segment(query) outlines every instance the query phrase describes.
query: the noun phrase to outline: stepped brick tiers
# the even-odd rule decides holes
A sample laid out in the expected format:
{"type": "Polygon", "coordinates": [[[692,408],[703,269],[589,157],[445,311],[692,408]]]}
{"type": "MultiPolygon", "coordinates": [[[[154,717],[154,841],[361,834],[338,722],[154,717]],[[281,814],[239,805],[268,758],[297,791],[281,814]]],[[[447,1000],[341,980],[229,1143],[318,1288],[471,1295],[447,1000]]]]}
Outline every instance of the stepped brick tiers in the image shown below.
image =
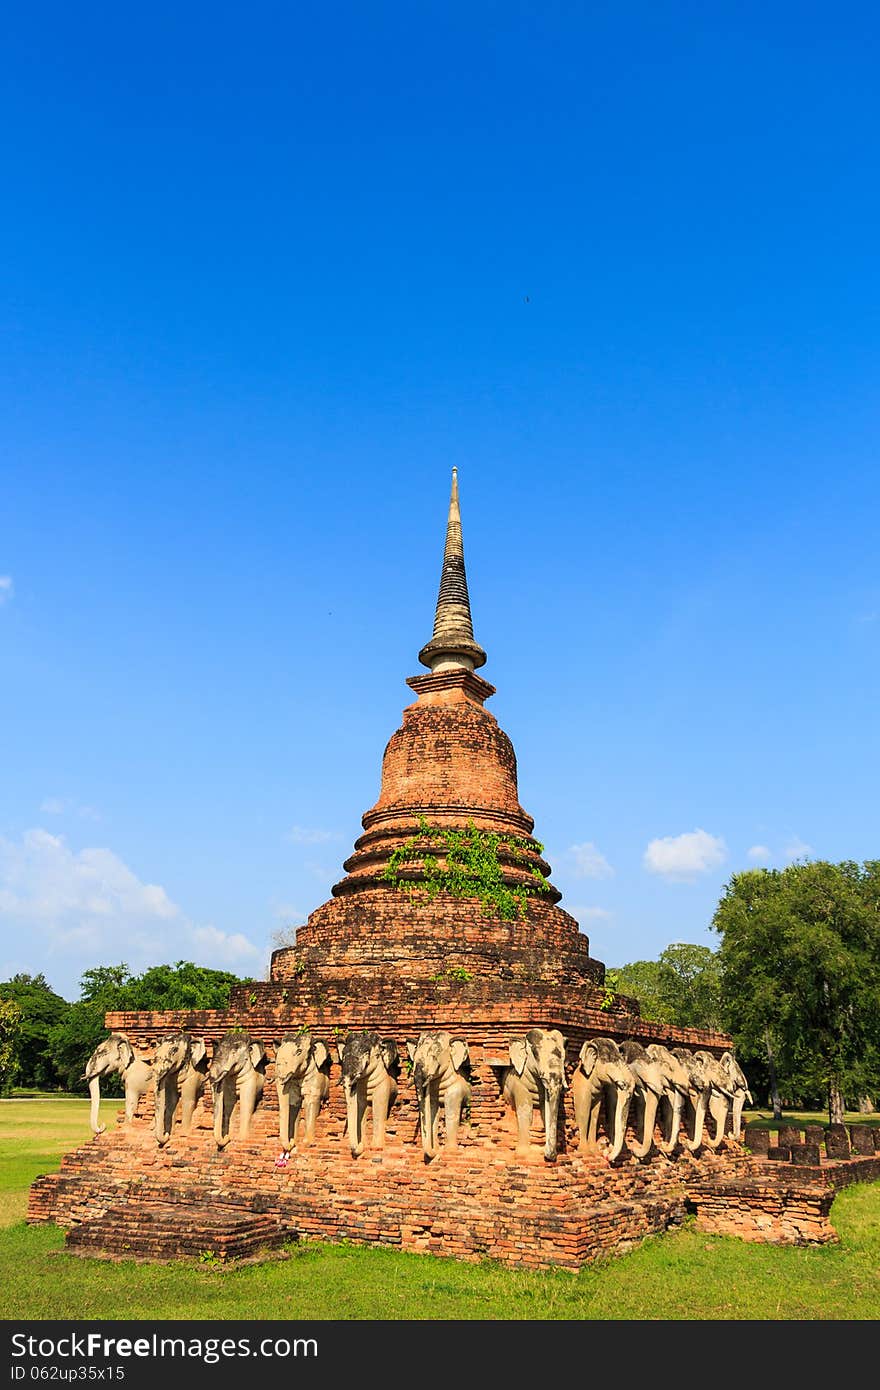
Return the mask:
{"type": "Polygon", "coordinates": [[[455,471],[433,634],[418,656],[428,671],[407,681],[415,697],[385,749],[380,792],[329,899],[296,932],[295,945],[273,953],[269,981],[236,987],[225,1010],[109,1013],[111,1036],[87,1063],[95,1137],[32,1186],[28,1219],[60,1223],[76,1253],[158,1258],[211,1251],[219,1259],[246,1257],[294,1238],[370,1242],[468,1259],[493,1257],[514,1265],[578,1267],[600,1255],[676,1225],[692,1210],[703,1228],[771,1241],[810,1242],[834,1238],[828,1215],[835,1188],[857,1176],[875,1176],[880,1157],[841,1155],[833,1137],[789,1146],[777,1158],[738,1138],[745,1085],[726,1035],[646,1022],[635,1001],[612,993],[577,921],[562,909],[530,815],[520,806],[514,748],[485,704],[495,689],[477,673],[487,656],[474,637],[463,552],[455,471]],[[99,1074],[122,1071],[127,1110],[107,1132],[97,1123],[99,1074]]]}

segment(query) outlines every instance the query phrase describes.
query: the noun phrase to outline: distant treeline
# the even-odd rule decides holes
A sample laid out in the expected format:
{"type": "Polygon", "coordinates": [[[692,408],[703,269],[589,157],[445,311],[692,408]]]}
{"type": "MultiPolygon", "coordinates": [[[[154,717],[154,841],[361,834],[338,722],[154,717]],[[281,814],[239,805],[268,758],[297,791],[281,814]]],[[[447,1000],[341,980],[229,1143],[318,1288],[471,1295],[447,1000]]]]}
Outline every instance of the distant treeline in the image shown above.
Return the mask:
{"type": "Polygon", "coordinates": [[[141,975],[133,975],[125,964],[88,969],[82,976],[79,1000],[70,1003],[54,992],[43,974],[18,974],[0,985],[0,1084],[7,1094],[12,1087],[82,1091],[84,1062],[105,1033],[104,1015],[108,1010],[224,1008],[233,985],[244,982],[234,974],[198,966],[187,962],[151,967],[141,975]]]}

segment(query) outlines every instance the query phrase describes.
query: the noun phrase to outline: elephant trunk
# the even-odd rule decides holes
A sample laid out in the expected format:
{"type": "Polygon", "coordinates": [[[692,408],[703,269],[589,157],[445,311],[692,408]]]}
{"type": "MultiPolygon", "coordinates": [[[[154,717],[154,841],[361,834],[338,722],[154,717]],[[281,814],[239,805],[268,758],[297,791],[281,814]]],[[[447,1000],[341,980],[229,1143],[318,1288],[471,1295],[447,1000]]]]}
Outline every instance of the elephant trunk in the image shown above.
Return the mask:
{"type": "Polygon", "coordinates": [[[155,1117],[155,1133],[157,1141],[160,1147],[166,1145],[170,1138],[170,1127],[167,1123],[168,1098],[166,1094],[166,1085],[164,1079],[157,1079],[156,1090],[155,1117]]]}
{"type": "Polygon", "coordinates": [[[346,1102],[346,1109],[347,1125],[350,1149],[353,1157],[359,1157],[363,1152],[364,1145],[362,1129],[363,1117],[366,1106],[365,1098],[362,1100],[361,1093],[357,1086],[347,1087],[346,1102]]]}
{"type": "Polygon", "coordinates": [[[659,1100],[658,1094],[651,1089],[646,1087],[643,1093],[643,1128],[641,1141],[630,1146],[630,1150],[634,1157],[641,1160],[648,1156],[653,1145],[654,1128],[659,1100]]]}
{"type": "Polygon", "coordinates": [[[106,1126],[99,1123],[100,1085],[100,1076],[97,1074],[87,1079],[90,1098],[90,1125],[93,1132],[99,1134],[105,1132],[106,1126]]]}
{"type": "Polygon", "coordinates": [[[710,1096],[709,1106],[715,1125],[715,1132],[712,1138],[706,1138],[706,1143],[711,1150],[719,1149],[724,1139],[727,1119],[730,1106],[730,1102],[727,1096],[721,1093],[710,1096]]]}
{"type": "Polygon", "coordinates": [[[225,1096],[221,1083],[217,1082],[214,1087],[213,1133],[216,1144],[219,1149],[225,1148],[230,1141],[230,1134],[228,1130],[224,1133],[225,1096]]]}
{"type": "Polygon", "coordinates": [[[704,1090],[698,1093],[693,1103],[695,1114],[693,1139],[685,1137],[683,1142],[686,1148],[691,1152],[698,1150],[702,1144],[706,1109],[708,1104],[708,1092],[704,1090]]]}
{"type": "Polygon", "coordinates": [[[632,1094],[630,1088],[617,1087],[611,1122],[613,1131],[612,1146],[607,1158],[612,1163],[618,1158],[624,1147],[626,1125],[632,1094]]]}
{"type": "Polygon", "coordinates": [[[561,1088],[544,1088],[543,1103],[545,1136],[544,1155],[545,1160],[549,1162],[555,1161],[557,1154],[557,1121],[559,1100],[561,1088]]]}
{"type": "Polygon", "coordinates": [[[434,1095],[434,1087],[423,1061],[420,1057],[414,1066],[413,1079],[417,1100],[423,1152],[427,1160],[436,1156],[436,1150],[434,1141],[435,1121],[435,1107],[439,1105],[439,1097],[434,1095]]]}
{"type": "Polygon", "coordinates": [[[279,1135],[282,1150],[286,1153],[292,1148],[292,1141],[290,1133],[290,1092],[283,1083],[279,1083],[278,1088],[279,1116],[279,1135]]]}
{"type": "Polygon", "coordinates": [[[733,1104],[733,1137],[739,1141],[742,1137],[742,1115],[747,1100],[751,1103],[752,1098],[750,1092],[739,1090],[736,1095],[733,1104]]]}
{"type": "Polygon", "coordinates": [[[660,1141],[658,1145],[661,1152],[668,1156],[675,1152],[680,1131],[684,1102],[684,1096],[679,1090],[674,1090],[669,1100],[670,1112],[670,1125],[668,1137],[660,1141]]]}
{"type": "Polygon", "coordinates": [[[436,1156],[435,1133],[435,1116],[438,1105],[438,1101],[430,1084],[426,1082],[422,1087],[419,1102],[420,1125],[423,1151],[426,1158],[432,1158],[436,1156]]]}

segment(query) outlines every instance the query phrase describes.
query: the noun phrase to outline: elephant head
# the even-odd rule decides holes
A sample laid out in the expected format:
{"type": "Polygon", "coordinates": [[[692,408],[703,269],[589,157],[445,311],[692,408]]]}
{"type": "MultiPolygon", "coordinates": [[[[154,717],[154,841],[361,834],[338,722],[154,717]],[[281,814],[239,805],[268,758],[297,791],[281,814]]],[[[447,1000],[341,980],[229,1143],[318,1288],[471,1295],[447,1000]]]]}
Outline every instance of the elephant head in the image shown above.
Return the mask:
{"type": "Polygon", "coordinates": [[[720,1058],[720,1063],[726,1072],[731,1081],[733,1090],[732,1123],[733,1134],[736,1139],[740,1139],[742,1132],[742,1112],[746,1102],[753,1104],[753,1098],[745,1075],[731,1051],[725,1051],[720,1058]]]}
{"type": "Polygon", "coordinates": [[[87,1082],[90,1096],[90,1124],[95,1135],[104,1132],[106,1126],[99,1124],[100,1077],[116,1073],[122,1075],[125,1091],[125,1112],[126,1122],[131,1122],[140,1096],[146,1092],[152,1079],[152,1067],[146,1059],[137,1055],[126,1034],[121,1032],[113,1032],[94,1049],[86,1065],[83,1079],[87,1082]]]}
{"type": "Polygon", "coordinates": [[[318,1113],[329,1092],[329,1079],[327,1073],[330,1061],[328,1049],[322,1041],[313,1039],[309,1031],[305,1030],[295,1035],[285,1037],[277,1050],[275,1061],[275,1080],[279,1106],[279,1132],[282,1149],[286,1154],[293,1146],[299,1114],[303,1111],[304,1129],[303,1142],[313,1142],[318,1113]]]}
{"type": "Polygon", "coordinates": [[[661,1128],[665,1128],[664,1136],[658,1143],[659,1150],[668,1156],[674,1153],[678,1141],[684,1106],[687,1101],[690,1083],[688,1072],[682,1061],[663,1045],[651,1043],[645,1051],[659,1066],[663,1075],[664,1091],[661,1103],[661,1128]]]}
{"type": "MultiPolygon", "coordinates": [[[[683,1047],[672,1048],[673,1055],[682,1062],[688,1072],[689,1082],[688,1102],[693,1114],[693,1137],[684,1137],[683,1142],[688,1151],[695,1152],[703,1143],[705,1128],[705,1117],[714,1091],[728,1103],[732,1095],[729,1079],[716,1059],[704,1050],[692,1051],[683,1047]]],[[[715,1115],[716,1131],[714,1140],[708,1142],[710,1147],[717,1148],[723,1137],[723,1124],[719,1134],[717,1114],[715,1115]]]]}
{"type": "Polygon", "coordinates": [[[423,1152],[427,1161],[437,1153],[440,1105],[444,1111],[447,1147],[456,1147],[462,1109],[470,1096],[470,1085],[466,1077],[470,1062],[468,1044],[460,1039],[453,1039],[447,1031],[422,1032],[416,1041],[407,1041],[407,1052],[413,1067],[413,1078],[417,1099],[423,1152]]]}
{"type": "Polygon", "coordinates": [[[541,1111],[545,1134],[544,1157],[547,1162],[555,1161],[557,1151],[557,1127],[560,1098],[567,1087],[564,1070],[565,1058],[565,1039],[559,1030],[532,1029],[524,1037],[511,1040],[509,1051],[511,1070],[505,1077],[504,1094],[516,1112],[518,1134],[517,1149],[520,1154],[528,1152],[530,1123],[533,1109],[537,1106],[541,1111]]]}
{"type": "Polygon", "coordinates": [[[642,1134],[635,1144],[630,1145],[631,1153],[640,1160],[648,1157],[653,1146],[654,1128],[660,1101],[665,1091],[664,1077],[660,1065],[638,1041],[629,1039],[622,1044],[621,1053],[635,1079],[635,1097],[640,1115],[642,1134]]]}
{"type": "Polygon", "coordinates": [[[388,1114],[397,1096],[397,1077],[400,1066],[400,1058],[396,1042],[391,1039],[383,1039],[373,1030],[349,1033],[339,1051],[349,1142],[353,1158],[363,1153],[363,1122],[368,1102],[372,1105],[372,1125],[371,1146],[376,1149],[384,1147],[388,1114]]]}
{"type": "Polygon", "coordinates": [[[175,1111],[182,1094],[183,1100],[181,1132],[189,1133],[193,1111],[204,1087],[207,1052],[204,1039],[195,1039],[185,1032],[179,1032],[161,1041],[157,1047],[153,1066],[156,1086],[155,1131],[158,1144],[163,1147],[169,1140],[175,1111]]]}
{"type": "Polygon", "coordinates": [[[616,1042],[608,1037],[589,1038],[582,1046],[572,1081],[576,1117],[582,1148],[590,1150],[596,1148],[599,1111],[604,1106],[606,1128],[611,1147],[607,1157],[613,1162],[619,1157],[624,1145],[627,1118],[636,1082],[616,1042]]]}
{"type": "Polygon", "coordinates": [[[262,1044],[252,1041],[246,1034],[229,1034],[218,1042],[214,1048],[208,1074],[214,1094],[214,1135],[218,1148],[225,1148],[230,1139],[229,1125],[232,1111],[237,1098],[240,1106],[239,1135],[241,1139],[248,1139],[254,1110],[262,1094],[264,1079],[260,1067],[266,1054],[262,1044]]]}

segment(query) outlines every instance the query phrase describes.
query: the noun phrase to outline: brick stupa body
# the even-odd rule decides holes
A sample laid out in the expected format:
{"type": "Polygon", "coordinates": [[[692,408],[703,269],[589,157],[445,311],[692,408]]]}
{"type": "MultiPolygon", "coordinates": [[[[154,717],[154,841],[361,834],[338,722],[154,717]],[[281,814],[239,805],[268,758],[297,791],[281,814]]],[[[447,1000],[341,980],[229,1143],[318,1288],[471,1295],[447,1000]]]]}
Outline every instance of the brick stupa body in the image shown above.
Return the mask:
{"type": "Polygon", "coordinates": [[[828,1182],[782,1186],[781,1165],[758,1164],[731,1135],[716,1149],[663,1155],[655,1146],[639,1161],[626,1149],[610,1164],[601,1131],[596,1151],[580,1147],[570,1088],[560,1109],[555,1162],[545,1162],[540,1109],[534,1111],[531,1149],[524,1154],[503,1091],[512,1041],[537,1028],[563,1033],[569,1079],[585,1041],[597,1037],[702,1049],[718,1056],[731,1046],[727,1035],[644,1021],[636,1002],[604,990],[604,966],[590,956],[588,939],[561,906],[530,817],[519,803],[514,747],[485,705],[495,689],[476,673],[487,658],[474,637],[465,571],[455,472],[433,636],[419,654],[428,671],[407,681],[416,696],[385,749],[379,799],[362,817],[363,830],[330,897],[296,932],[295,945],[273,953],[269,981],[235,988],[227,1010],[108,1013],[106,1027],[126,1034],[138,1055],[150,1059],[159,1041],[180,1029],[205,1040],[209,1049],[229,1034],[244,1032],[262,1048],[266,1083],[248,1136],[218,1149],[212,1129],[212,1096],[208,1083],[188,1134],[173,1126],[169,1143],[156,1145],[152,1091],[143,1096],[134,1119],[66,1156],[60,1172],[35,1182],[28,1217],[66,1225],[71,1249],[108,1254],[175,1255],[199,1247],[236,1255],[294,1236],[380,1243],[469,1259],[493,1257],[515,1265],[578,1267],[598,1255],[679,1223],[688,1209],[702,1211],[705,1230],[734,1230],[752,1238],[800,1241],[830,1239],[828,1182]],[[468,1044],[470,1097],[456,1148],[442,1146],[429,1163],[422,1150],[413,1078],[402,1068],[383,1146],[351,1156],[338,1052],[347,1035],[365,1029],[394,1040],[405,1058],[407,1041],[439,1028],[468,1044]],[[306,1029],[328,1048],[330,1088],[311,1143],[299,1142],[280,1160],[274,1060],[280,1042],[306,1029]],[[495,839],[503,889],[520,896],[521,911],[501,917],[477,894],[430,890],[424,855],[443,856],[443,832],[468,830],[495,839]],[[388,876],[399,850],[422,835],[424,852],[388,876]]]}

